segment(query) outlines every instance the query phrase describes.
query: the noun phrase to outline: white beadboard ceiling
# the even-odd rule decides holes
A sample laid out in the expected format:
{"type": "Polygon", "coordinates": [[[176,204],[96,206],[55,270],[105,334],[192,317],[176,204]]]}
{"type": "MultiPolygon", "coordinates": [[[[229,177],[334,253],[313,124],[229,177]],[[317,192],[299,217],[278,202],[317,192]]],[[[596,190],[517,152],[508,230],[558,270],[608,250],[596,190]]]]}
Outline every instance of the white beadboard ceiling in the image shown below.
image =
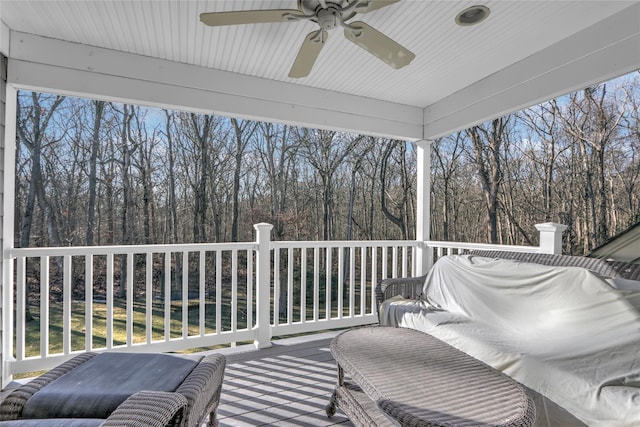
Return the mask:
{"type": "Polygon", "coordinates": [[[416,54],[415,60],[404,69],[394,70],[345,39],[340,29],[330,32],[329,39],[309,77],[291,80],[287,75],[304,37],[317,27],[310,21],[211,28],[199,22],[199,13],[251,9],[289,9],[298,7],[295,0],[175,0],[158,1],[124,0],[59,1],[1,0],[1,19],[11,31],[34,35],[245,75],[404,105],[424,109],[597,23],[638,3],[634,1],[560,1],[495,0],[445,1],[405,0],[370,13],[356,16],[355,20],[362,20],[391,37],[416,54]],[[470,27],[458,27],[453,20],[459,11],[477,3],[490,7],[491,14],[483,23],[470,27]]]}

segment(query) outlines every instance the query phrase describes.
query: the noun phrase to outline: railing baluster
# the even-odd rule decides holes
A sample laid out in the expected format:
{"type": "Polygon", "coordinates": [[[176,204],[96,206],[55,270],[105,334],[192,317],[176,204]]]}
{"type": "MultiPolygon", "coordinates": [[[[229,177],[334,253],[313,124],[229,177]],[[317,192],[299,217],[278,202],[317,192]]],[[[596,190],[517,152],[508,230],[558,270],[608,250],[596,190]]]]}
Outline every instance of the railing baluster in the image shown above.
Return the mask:
{"type": "Polygon", "coordinates": [[[408,260],[409,262],[408,255],[408,250],[407,246],[403,246],[402,249],[402,277],[407,277],[408,269],[408,260]]]}
{"type": "Polygon", "coordinates": [[[349,261],[349,317],[354,317],[355,313],[355,252],[355,247],[349,247],[350,252],[349,261]]]}
{"type": "Polygon", "coordinates": [[[388,247],[383,245],[382,250],[382,257],[381,262],[382,268],[381,275],[381,279],[385,279],[388,278],[388,247]]]}
{"type": "Polygon", "coordinates": [[[273,276],[274,296],[273,305],[274,309],[273,322],[274,326],[278,326],[280,323],[280,295],[281,291],[280,274],[280,249],[273,249],[273,276]]]}
{"type": "Polygon", "coordinates": [[[127,274],[126,287],[127,291],[126,296],[126,345],[130,347],[133,343],[133,314],[134,288],[134,274],[135,270],[134,257],[134,253],[127,253],[127,274]]]}
{"type": "Polygon", "coordinates": [[[172,255],[171,252],[165,252],[164,257],[164,337],[165,341],[169,341],[171,337],[171,277],[172,279],[171,259],[172,255]]]}
{"type": "Polygon", "coordinates": [[[371,248],[371,264],[372,268],[371,275],[371,309],[370,313],[372,314],[377,312],[375,291],[377,284],[377,251],[378,253],[377,247],[373,246],[371,248]]]}
{"type": "Polygon", "coordinates": [[[392,257],[393,255],[392,262],[392,277],[397,279],[398,275],[398,247],[394,245],[392,249],[392,257]]]}
{"type": "Polygon", "coordinates": [[[40,332],[41,336],[40,351],[41,357],[47,357],[49,354],[49,341],[50,307],[49,301],[50,295],[49,278],[49,266],[50,258],[47,256],[42,256],[40,262],[41,269],[40,274],[40,332]]]}
{"type": "Polygon", "coordinates": [[[182,328],[182,337],[186,339],[189,335],[189,251],[183,251],[182,254],[182,306],[181,310],[182,328]]]}
{"type": "Polygon", "coordinates": [[[331,300],[332,294],[331,290],[332,284],[332,247],[327,247],[325,257],[326,255],[325,264],[326,264],[325,273],[325,319],[330,321],[331,317],[331,311],[332,307],[331,300]]]}
{"type": "Polygon", "coordinates": [[[153,327],[153,259],[153,252],[147,252],[145,259],[146,274],[145,281],[146,288],[145,291],[145,343],[150,344],[153,339],[152,335],[153,327]]]}
{"type": "Polygon", "coordinates": [[[411,261],[412,259],[411,266],[411,276],[413,277],[417,276],[417,247],[413,246],[411,248],[411,261]]]}
{"type": "Polygon", "coordinates": [[[71,303],[72,299],[71,290],[71,281],[72,259],[71,255],[65,255],[63,258],[63,354],[68,355],[71,351],[71,303]]]}
{"type": "Polygon", "coordinates": [[[235,248],[232,252],[232,265],[231,269],[232,273],[232,280],[231,303],[231,331],[236,333],[237,329],[238,305],[237,301],[238,287],[238,252],[235,248]]]}
{"type": "Polygon", "coordinates": [[[17,360],[23,360],[25,357],[25,337],[26,315],[26,257],[19,257],[17,260],[16,279],[16,320],[15,324],[16,328],[16,356],[17,360]]]}
{"type": "Polygon", "coordinates": [[[320,264],[319,259],[320,259],[318,247],[314,247],[314,264],[313,287],[314,290],[313,295],[313,321],[317,322],[319,318],[319,276],[320,264]]]}
{"type": "Polygon", "coordinates": [[[107,254],[106,262],[107,264],[106,268],[107,272],[106,283],[107,288],[106,293],[106,348],[110,350],[113,346],[113,313],[114,273],[114,255],[110,253],[111,254],[107,254]]]}
{"type": "Polygon", "coordinates": [[[337,282],[338,280],[337,297],[337,301],[338,319],[342,319],[344,314],[343,312],[344,308],[344,303],[343,299],[344,293],[344,257],[344,248],[340,247],[338,250],[338,275],[337,282]]]}
{"type": "MultiPolygon", "coordinates": [[[[300,288],[300,319],[301,323],[306,323],[306,294],[307,260],[307,253],[306,248],[301,248],[300,288]]],[[[290,322],[293,322],[293,285],[289,289],[290,294],[289,301],[289,314],[290,322]]]]}
{"type": "Polygon", "coordinates": [[[221,250],[217,250],[216,252],[216,298],[215,302],[216,306],[216,334],[219,335],[222,331],[222,257],[221,250]]]}
{"type": "Polygon", "coordinates": [[[360,315],[365,315],[366,293],[366,247],[362,246],[360,249],[360,294],[360,315]]]}
{"type": "Polygon", "coordinates": [[[198,285],[199,293],[199,306],[198,313],[199,335],[204,337],[205,333],[205,321],[206,323],[205,314],[206,310],[205,289],[205,276],[206,272],[205,267],[206,252],[203,250],[199,252],[199,287],[198,285]]]}
{"type": "Polygon", "coordinates": [[[290,324],[294,321],[293,317],[294,299],[293,295],[294,285],[294,263],[295,265],[294,248],[289,248],[287,252],[287,299],[286,303],[287,311],[287,323],[290,324]]]}
{"type": "Polygon", "coordinates": [[[92,329],[93,321],[93,255],[89,254],[85,256],[85,349],[90,352],[93,348],[93,327],[92,329]]]}
{"type": "Polygon", "coordinates": [[[246,302],[246,308],[247,312],[246,319],[246,329],[249,330],[253,329],[253,251],[247,250],[247,275],[246,284],[247,288],[246,295],[247,295],[246,302]]]}

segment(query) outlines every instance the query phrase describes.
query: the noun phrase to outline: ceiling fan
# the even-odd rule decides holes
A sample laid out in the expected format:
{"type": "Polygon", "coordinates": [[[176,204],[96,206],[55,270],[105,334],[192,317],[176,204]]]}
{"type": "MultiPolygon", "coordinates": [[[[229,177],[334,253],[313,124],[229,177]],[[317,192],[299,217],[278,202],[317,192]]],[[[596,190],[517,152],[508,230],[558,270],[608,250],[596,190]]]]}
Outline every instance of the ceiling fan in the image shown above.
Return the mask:
{"type": "Polygon", "coordinates": [[[416,57],[413,53],[379,31],[361,21],[346,22],[359,13],[367,13],[393,4],[401,0],[298,0],[298,9],[286,9],[254,10],[202,13],[199,19],[205,24],[211,26],[219,26],[264,23],[291,22],[307,20],[317,23],[320,28],[307,35],[304,40],[289,73],[290,78],[299,78],[308,76],[328,37],[328,31],[340,26],[344,29],[344,37],[383,61],[393,68],[398,69],[407,65],[416,57]]]}

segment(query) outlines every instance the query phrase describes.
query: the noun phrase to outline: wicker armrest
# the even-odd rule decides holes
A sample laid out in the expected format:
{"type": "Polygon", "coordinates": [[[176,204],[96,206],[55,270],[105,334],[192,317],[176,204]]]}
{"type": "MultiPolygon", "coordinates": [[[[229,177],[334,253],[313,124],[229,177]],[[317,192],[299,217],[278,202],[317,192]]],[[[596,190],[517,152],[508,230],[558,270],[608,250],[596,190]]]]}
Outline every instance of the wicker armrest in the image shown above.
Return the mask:
{"type": "Polygon", "coordinates": [[[179,393],[171,392],[147,391],[146,390],[135,393],[117,407],[100,427],[157,427],[180,426],[188,403],[186,398],[179,393]]]}
{"type": "Polygon", "coordinates": [[[88,352],[76,356],[34,379],[16,389],[0,403],[0,421],[19,419],[27,400],[31,398],[35,393],[53,381],[94,357],[97,353],[88,352]]]}
{"type": "Polygon", "coordinates": [[[226,359],[223,355],[217,354],[213,354],[205,357],[194,369],[179,387],[176,391],[185,397],[188,402],[188,407],[185,414],[184,426],[189,427],[201,425],[206,416],[210,414],[210,425],[215,425],[215,411],[219,403],[222,382],[226,365],[226,359]]]}
{"type": "Polygon", "coordinates": [[[407,298],[416,298],[422,294],[422,289],[427,275],[408,278],[394,278],[381,280],[376,286],[376,299],[378,308],[383,301],[397,295],[401,295],[407,298]]]}

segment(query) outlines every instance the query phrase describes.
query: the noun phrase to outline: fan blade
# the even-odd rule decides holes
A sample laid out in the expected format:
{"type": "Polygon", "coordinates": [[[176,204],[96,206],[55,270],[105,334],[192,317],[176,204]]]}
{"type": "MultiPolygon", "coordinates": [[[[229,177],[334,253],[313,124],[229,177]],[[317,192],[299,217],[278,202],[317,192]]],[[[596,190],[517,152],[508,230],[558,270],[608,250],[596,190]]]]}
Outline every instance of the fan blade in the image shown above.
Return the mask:
{"type": "Polygon", "coordinates": [[[205,24],[211,26],[220,26],[245,24],[264,23],[289,22],[291,21],[284,16],[291,15],[301,16],[300,10],[290,9],[274,9],[270,10],[257,10],[237,11],[202,13],[200,13],[200,21],[205,24]]]}
{"type": "Polygon", "coordinates": [[[363,22],[357,21],[349,24],[350,28],[346,28],[344,33],[345,37],[357,45],[383,61],[395,69],[401,68],[409,64],[415,57],[413,53],[382,33],[363,22]]]}
{"type": "Polygon", "coordinates": [[[366,13],[388,6],[395,3],[399,2],[401,0],[369,0],[368,2],[364,1],[361,2],[361,5],[356,6],[355,9],[358,13],[366,13]]]}
{"type": "Polygon", "coordinates": [[[299,78],[308,76],[327,39],[328,35],[327,31],[322,31],[320,39],[318,31],[313,31],[313,32],[307,35],[298,53],[289,73],[289,78],[299,78]]]}

